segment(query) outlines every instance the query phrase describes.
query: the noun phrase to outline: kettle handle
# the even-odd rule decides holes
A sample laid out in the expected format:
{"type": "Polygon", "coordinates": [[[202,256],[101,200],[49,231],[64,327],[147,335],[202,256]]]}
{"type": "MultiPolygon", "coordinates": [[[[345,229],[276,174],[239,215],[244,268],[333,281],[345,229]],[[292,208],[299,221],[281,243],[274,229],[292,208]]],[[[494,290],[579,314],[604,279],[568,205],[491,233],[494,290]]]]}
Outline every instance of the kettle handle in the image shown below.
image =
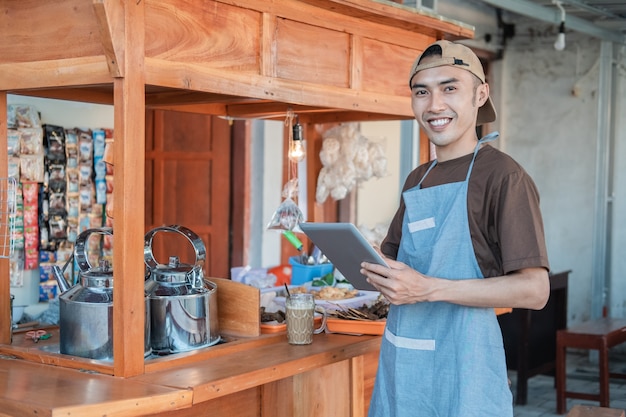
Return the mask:
{"type": "Polygon", "coordinates": [[[84,272],[88,271],[93,268],[90,264],[86,254],[85,245],[89,236],[95,233],[113,235],[113,230],[109,227],[104,227],[100,228],[87,229],[80,233],[76,240],[74,251],[74,256],[80,271],[84,272]]]}
{"type": "Polygon", "coordinates": [[[159,231],[172,232],[178,233],[186,237],[193,247],[195,252],[196,257],[195,266],[198,266],[202,271],[206,257],[206,248],[201,238],[191,230],[181,225],[170,225],[168,226],[163,226],[152,229],[145,235],[144,244],[144,257],[145,263],[150,270],[157,268],[158,264],[154,257],[152,249],[152,243],[154,235],[159,231]]]}

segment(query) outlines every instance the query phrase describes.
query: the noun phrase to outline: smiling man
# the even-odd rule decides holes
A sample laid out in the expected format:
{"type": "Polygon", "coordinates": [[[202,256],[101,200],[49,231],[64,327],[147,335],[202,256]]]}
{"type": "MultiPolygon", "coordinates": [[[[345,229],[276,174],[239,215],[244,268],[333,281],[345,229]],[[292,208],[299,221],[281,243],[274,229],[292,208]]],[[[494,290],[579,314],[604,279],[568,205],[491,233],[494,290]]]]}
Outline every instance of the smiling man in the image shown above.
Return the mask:
{"type": "Polygon", "coordinates": [[[470,49],[458,43],[439,41],[427,48],[415,62],[409,74],[412,109],[418,123],[435,147],[437,159],[416,168],[406,179],[400,204],[380,249],[388,259],[389,268],[369,263],[362,263],[362,273],[391,303],[380,354],[378,371],[369,413],[370,417],[513,417],[513,408],[501,333],[493,307],[542,309],[549,296],[548,259],[536,185],[522,167],[509,156],[488,144],[498,133],[491,134],[479,140],[475,126],[494,121],[496,116],[480,61],[470,49]]]}

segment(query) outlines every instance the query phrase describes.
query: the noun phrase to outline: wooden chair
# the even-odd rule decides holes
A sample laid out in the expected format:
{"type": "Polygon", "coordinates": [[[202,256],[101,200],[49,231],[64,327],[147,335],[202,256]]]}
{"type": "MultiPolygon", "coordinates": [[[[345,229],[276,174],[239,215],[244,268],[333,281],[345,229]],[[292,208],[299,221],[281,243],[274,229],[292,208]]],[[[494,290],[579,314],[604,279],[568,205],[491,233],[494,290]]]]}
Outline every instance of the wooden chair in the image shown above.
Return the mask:
{"type": "Polygon", "coordinates": [[[564,414],[566,410],[566,398],[573,398],[599,401],[601,407],[609,407],[610,400],[609,391],[609,377],[626,378],[626,374],[614,373],[609,373],[608,358],[609,349],[626,341],[626,319],[601,318],[596,320],[590,320],[574,327],[557,331],[556,364],[556,379],[557,413],[564,414]],[[599,353],[599,377],[600,389],[598,394],[566,391],[566,352],[567,348],[590,349],[597,349],[599,353]]]}

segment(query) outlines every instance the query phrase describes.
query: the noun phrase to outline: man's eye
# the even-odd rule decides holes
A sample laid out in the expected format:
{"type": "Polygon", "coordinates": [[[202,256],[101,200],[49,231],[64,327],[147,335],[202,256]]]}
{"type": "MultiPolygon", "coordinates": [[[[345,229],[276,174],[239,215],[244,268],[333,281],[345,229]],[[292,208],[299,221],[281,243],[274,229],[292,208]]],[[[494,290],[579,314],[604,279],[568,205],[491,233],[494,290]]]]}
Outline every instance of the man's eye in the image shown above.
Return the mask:
{"type": "Polygon", "coordinates": [[[456,90],[457,89],[453,86],[449,86],[451,85],[447,86],[446,86],[444,90],[444,91],[448,91],[447,92],[456,90]]]}
{"type": "Polygon", "coordinates": [[[426,90],[421,90],[417,89],[419,90],[414,90],[414,95],[417,96],[421,96],[427,94],[426,90]]]}

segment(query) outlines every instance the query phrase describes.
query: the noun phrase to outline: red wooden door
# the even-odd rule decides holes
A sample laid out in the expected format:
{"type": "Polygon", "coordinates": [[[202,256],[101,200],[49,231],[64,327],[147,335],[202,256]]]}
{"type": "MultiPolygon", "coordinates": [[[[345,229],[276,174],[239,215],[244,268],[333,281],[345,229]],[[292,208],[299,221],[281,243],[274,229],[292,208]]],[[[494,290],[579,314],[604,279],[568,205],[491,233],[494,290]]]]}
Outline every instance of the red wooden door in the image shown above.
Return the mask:
{"type": "MultiPolygon", "coordinates": [[[[146,231],[159,226],[177,224],[188,228],[200,236],[206,246],[207,256],[205,270],[206,276],[229,278],[230,182],[231,140],[229,123],[219,118],[202,114],[160,110],[149,110],[146,117],[146,231]]],[[[152,247],[156,260],[162,264],[167,263],[169,256],[176,255],[185,263],[195,264],[195,256],[191,243],[179,233],[160,232],[155,235],[152,247]]]]}

